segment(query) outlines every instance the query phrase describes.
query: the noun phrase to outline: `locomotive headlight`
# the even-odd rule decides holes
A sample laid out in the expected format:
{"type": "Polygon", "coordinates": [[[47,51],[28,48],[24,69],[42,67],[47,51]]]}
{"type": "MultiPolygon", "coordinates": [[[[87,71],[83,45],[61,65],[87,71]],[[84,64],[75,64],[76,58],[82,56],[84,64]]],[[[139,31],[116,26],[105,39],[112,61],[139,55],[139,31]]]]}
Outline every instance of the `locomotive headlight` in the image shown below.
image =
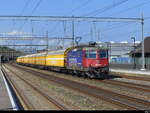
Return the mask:
{"type": "Polygon", "coordinates": [[[101,66],[101,64],[95,64],[95,66],[101,66]]]}
{"type": "Polygon", "coordinates": [[[100,62],[100,60],[96,60],[96,63],[99,64],[100,62]]]}

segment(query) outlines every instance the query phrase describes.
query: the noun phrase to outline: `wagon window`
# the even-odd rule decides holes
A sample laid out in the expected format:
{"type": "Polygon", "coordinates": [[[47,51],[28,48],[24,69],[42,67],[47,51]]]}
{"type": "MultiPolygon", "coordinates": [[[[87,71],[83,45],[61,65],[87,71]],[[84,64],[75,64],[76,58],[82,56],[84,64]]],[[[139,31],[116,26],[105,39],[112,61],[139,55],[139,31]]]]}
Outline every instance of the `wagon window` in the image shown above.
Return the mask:
{"type": "Polygon", "coordinates": [[[96,51],[94,50],[87,50],[85,54],[85,57],[88,58],[96,58],[96,51]]]}
{"type": "Polygon", "coordinates": [[[107,58],[107,51],[101,50],[100,51],[100,58],[107,58]]]}

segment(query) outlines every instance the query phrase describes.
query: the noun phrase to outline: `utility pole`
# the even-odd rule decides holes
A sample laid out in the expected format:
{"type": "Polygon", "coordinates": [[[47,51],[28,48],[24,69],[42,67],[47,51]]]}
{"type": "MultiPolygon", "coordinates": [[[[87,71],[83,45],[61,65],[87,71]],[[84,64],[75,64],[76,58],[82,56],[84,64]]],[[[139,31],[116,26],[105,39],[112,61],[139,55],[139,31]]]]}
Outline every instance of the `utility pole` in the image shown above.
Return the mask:
{"type": "Polygon", "coordinates": [[[96,26],[96,22],[93,22],[94,32],[94,38],[98,37],[96,36],[97,32],[96,26]]]}
{"type": "MultiPolygon", "coordinates": [[[[47,30],[46,33],[46,44],[47,42],[46,46],[47,45],[46,49],[46,53],[45,58],[46,60],[48,53],[49,45],[48,32],[47,30]]],[[[45,59],[45,63],[46,65],[46,61],[45,59]]]]}
{"type": "MultiPolygon", "coordinates": [[[[74,33],[74,18],[72,21],[72,43],[74,47],[75,38],[74,33]]],[[[72,17],[73,17],[73,16],[72,15],[72,17]]]]}
{"type": "Polygon", "coordinates": [[[62,37],[63,45],[63,49],[64,47],[64,38],[65,38],[67,37],[66,32],[66,21],[63,21],[63,25],[64,31],[64,37],[63,39],[62,37]]]}
{"type": "Polygon", "coordinates": [[[93,39],[93,31],[92,26],[90,30],[91,38],[91,42],[93,39]]]}
{"type": "Polygon", "coordinates": [[[49,44],[48,33],[48,31],[46,31],[46,41],[47,45],[46,43],[47,47],[46,50],[48,55],[49,44]]]}
{"type": "Polygon", "coordinates": [[[110,46],[110,53],[109,56],[111,60],[111,42],[109,42],[110,46]]]}
{"type": "Polygon", "coordinates": [[[0,66],[1,64],[1,56],[3,55],[0,55],[0,66]]]}
{"type": "MultiPolygon", "coordinates": [[[[34,27],[32,25],[32,38],[34,35],[34,27]]],[[[33,52],[32,43],[33,39],[31,39],[31,50],[33,54],[33,52]]]]}
{"type": "Polygon", "coordinates": [[[133,55],[134,59],[134,67],[132,68],[136,69],[135,56],[135,37],[131,37],[132,40],[133,38],[134,44],[133,48],[134,46],[134,57],[133,55]]]}
{"type": "Polygon", "coordinates": [[[144,22],[143,13],[142,16],[141,22],[142,28],[142,66],[141,70],[144,71],[145,71],[145,51],[144,38],[144,22]]]}
{"type": "Polygon", "coordinates": [[[100,41],[100,30],[98,30],[98,41],[100,41]]]}
{"type": "MultiPolygon", "coordinates": [[[[15,52],[15,40],[13,40],[13,44],[14,42],[13,46],[14,44],[12,52],[13,54],[13,59],[11,60],[14,60],[15,52]]],[[[7,52],[6,51],[6,53],[7,53],[7,52]]]]}

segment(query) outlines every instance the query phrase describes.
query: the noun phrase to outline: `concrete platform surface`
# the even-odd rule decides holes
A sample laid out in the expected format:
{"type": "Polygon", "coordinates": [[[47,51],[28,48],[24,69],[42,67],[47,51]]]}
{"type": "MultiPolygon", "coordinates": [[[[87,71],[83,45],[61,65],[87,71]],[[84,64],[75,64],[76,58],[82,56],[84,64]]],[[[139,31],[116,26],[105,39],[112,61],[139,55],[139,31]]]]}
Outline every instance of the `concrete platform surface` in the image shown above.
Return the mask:
{"type": "Polygon", "coordinates": [[[12,110],[13,109],[12,106],[8,92],[5,84],[3,76],[1,72],[1,68],[0,70],[0,110],[12,110]]]}
{"type": "Polygon", "coordinates": [[[141,70],[127,69],[110,69],[111,72],[116,72],[127,73],[134,74],[145,75],[149,75],[150,77],[150,71],[148,70],[143,71],[141,70]]]}

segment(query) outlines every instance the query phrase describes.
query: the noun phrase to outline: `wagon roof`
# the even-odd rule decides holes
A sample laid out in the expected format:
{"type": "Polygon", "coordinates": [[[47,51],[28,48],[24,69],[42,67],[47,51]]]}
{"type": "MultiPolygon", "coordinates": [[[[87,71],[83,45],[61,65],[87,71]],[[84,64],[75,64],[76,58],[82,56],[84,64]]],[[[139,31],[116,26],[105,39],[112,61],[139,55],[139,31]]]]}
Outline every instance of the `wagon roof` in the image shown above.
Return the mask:
{"type": "Polygon", "coordinates": [[[59,54],[64,54],[66,50],[67,49],[62,49],[64,50],[60,50],[50,51],[49,50],[48,55],[59,54]]]}

